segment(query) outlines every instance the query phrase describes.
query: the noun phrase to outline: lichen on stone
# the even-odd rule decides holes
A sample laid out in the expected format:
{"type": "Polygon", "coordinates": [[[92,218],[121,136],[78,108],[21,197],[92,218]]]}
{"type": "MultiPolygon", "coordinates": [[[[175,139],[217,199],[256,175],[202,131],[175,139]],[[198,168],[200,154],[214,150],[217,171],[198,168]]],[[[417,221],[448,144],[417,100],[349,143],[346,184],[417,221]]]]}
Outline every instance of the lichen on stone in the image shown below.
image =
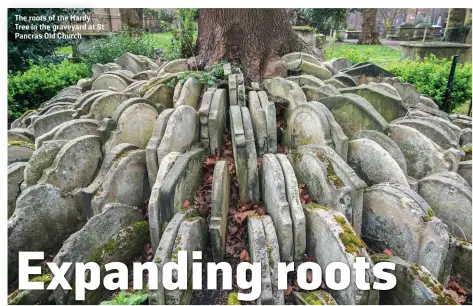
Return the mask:
{"type": "Polygon", "coordinates": [[[25,141],[8,141],[8,146],[21,146],[29,148],[34,150],[35,149],[35,145],[29,142],[25,141]]]}
{"type": "Polygon", "coordinates": [[[350,253],[352,253],[359,256],[359,252],[358,248],[363,248],[364,246],[363,242],[359,239],[353,231],[351,227],[347,223],[345,218],[340,216],[335,216],[335,218],[336,222],[340,225],[343,231],[339,234],[339,237],[342,242],[343,243],[345,248],[345,252],[350,253]]]}
{"type": "Polygon", "coordinates": [[[230,305],[241,305],[240,301],[238,299],[238,293],[234,292],[232,292],[228,294],[227,300],[227,304],[230,305]]]}
{"type": "Polygon", "coordinates": [[[371,258],[373,262],[377,262],[389,260],[393,256],[381,253],[378,253],[370,255],[370,259],[371,258]]]}

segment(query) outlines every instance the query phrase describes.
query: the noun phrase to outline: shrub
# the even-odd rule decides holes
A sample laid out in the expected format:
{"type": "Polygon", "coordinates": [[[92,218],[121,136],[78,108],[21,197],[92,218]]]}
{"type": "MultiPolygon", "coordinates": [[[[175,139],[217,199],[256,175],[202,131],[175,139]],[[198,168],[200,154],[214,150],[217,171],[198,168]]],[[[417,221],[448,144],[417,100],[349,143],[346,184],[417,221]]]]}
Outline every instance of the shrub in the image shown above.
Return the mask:
{"type": "Polygon", "coordinates": [[[90,70],[86,64],[80,63],[72,63],[65,59],[61,64],[34,64],[26,71],[17,73],[9,72],[8,79],[8,120],[11,121],[22,115],[25,111],[39,107],[39,105],[53,97],[61,90],[66,87],[77,83],[77,81],[91,74],[90,70]]]}
{"type": "Polygon", "coordinates": [[[148,294],[144,293],[143,294],[141,290],[140,291],[134,292],[130,292],[122,291],[113,297],[113,299],[109,301],[104,301],[99,305],[139,305],[143,303],[147,300],[148,296],[148,294]]]}
{"type": "Polygon", "coordinates": [[[154,58],[155,49],[157,45],[157,36],[152,34],[146,33],[140,35],[133,33],[130,34],[125,32],[115,33],[110,36],[103,38],[92,39],[86,46],[82,47],[80,51],[84,62],[90,65],[97,63],[105,64],[109,63],[126,52],[130,52],[139,55],[143,55],[150,58],[154,58]]]}
{"type": "MultiPolygon", "coordinates": [[[[171,60],[179,58],[187,58],[193,56],[193,52],[195,47],[195,20],[197,13],[197,9],[185,9],[181,8],[176,10],[175,16],[175,20],[179,26],[172,28],[171,33],[172,33],[171,46],[164,55],[165,60],[171,60]]],[[[168,26],[171,28],[171,25],[168,26]]]]}
{"type": "MultiPolygon", "coordinates": [[[[431,96],[436,103],[441,107],[443,106],[443,100],[451,67],[451,60],[435,58],[434,54],[421,60],[415,61],[408,59],[387,66],[386,69],[390,71],[403,82],[413,84],[417,90],[424,94],[431,96]]],[[[471,99],[472,91],[472,66],[471,63],[457,64],[452,89],[450,94],[449,111],[471,99]]]]}

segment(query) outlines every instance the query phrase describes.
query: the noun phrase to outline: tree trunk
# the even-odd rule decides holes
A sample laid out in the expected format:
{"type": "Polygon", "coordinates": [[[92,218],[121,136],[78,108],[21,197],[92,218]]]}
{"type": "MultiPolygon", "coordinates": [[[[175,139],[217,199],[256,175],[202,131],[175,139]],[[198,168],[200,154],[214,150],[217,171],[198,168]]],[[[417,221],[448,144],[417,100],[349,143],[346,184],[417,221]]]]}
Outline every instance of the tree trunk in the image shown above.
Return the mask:
{"type": "Polygon", "coordinates": [[[123,27],[123,25],[127,25],[127,29],[129,33],[134,32],[139,34],[142,30],[143,9],[119,8],[120,13],[120,17],[123,27]]]}
{"type": "Polygon", "coordinates": [[[445,32],[452,28],[456,27],[463,26],[465,19],[465,13],[466,13],[464,8],[450,8],[448,13],[448,17],[445,32]]]}
{"type": "Polygon", "coordinates": [[[279,57],[292,52],[301,51],[312,54],[321,59],[323,58],[321,51],[308,45],[293,31],[284,9],[200,9],[198,28],[197,50],[198,54],[196,62],[200,67],[224,60],[240,63],[243,72],[250,81],[259,81],[263,77],[270,77],[287,73],[287,66],[279,57]]]}
{"type": "Polygon", "coordinates": [[[472,29],[471,26],[467,37],[465,43],[468,44],[472,44],[472,29]]]}
{"type": "Polygon", "coordinates": [[[358,44],[365,44],[369,45],[376,44],[380,44],[378,37],[378,33],[376,31],[376,23],[377,9],[363,9],[362,13],[363,17],[362,29],[359,40],[358,39],[358,44]]]}

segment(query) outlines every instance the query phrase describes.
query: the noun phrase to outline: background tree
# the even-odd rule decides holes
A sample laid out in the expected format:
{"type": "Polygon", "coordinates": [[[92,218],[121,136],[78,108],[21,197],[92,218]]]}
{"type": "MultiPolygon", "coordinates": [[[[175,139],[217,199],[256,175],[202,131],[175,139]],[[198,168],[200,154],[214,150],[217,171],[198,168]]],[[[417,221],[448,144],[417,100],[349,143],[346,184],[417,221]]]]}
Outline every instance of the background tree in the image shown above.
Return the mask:
{"type": "Polygon", "coordinates": [[[338,30],[342,27],[346,20],[346,16],[348,12],[352,11],[354,9],[341,8],[333,9],[329,9],[322,8],[318,9],[297,9],[297,12],[300,17],[300,19],[304,20],[306,24],[316,28],[319,32],[327,34],[330,32],[330,29],[338,30]]]}
{"type": "Polygon", "coordinates": [[[140,34],[142,31],[143,9],[141,8],[121,8],[119,9],[120,13],[120,17],[122,24],[123,27],[125,24],[129,33],[133,33],[140,34]]]}
{"type": "Polygon", "coordinates": [[[376,18],[378,9],[374,8],[368,8],[362,10],[363,19],[362,28],[358,42],[358,44],[365,44],[369,45],[376,44],[380,44],[378,37],[378,34],[376,30],[376,18]]]}
{"type": "Polygon", "coordinates": [[[387,8],[380,8],[379,11],[382,17],[383,21],[384,33],[387,34],[387,32],[391,29],[393,24],[396,17],[403,9],[401,8],[395,8],[391,9],[387,8]]]}
{"type": "Polygon", "coordinates": [[[243,71],[250,80],[257,81],[263,76],[284,75],[287,71],[287,66],[279,57],[285,54],[298,51],[302,51],[313,54],[319,58],[323,58],[321,52],[308,45],[293,31],[284,9],[200,9],[200,15],[198,23],[197,56],[195,63],[199,66],[205,66],[224,60],[239,62],[243,71]]]}
{"type": "MultiPolygon", "coordinates": [[[[80,15],[91,12],[91,9],[82,9],[78,8],[72,9],[60,9],[38,8],[16,8],[12,9],[8,9],[8,69],[12,71],[17,71],[27,69],[31,63],[36,63],[40,61],[53,61],[54,59],[45,57],[55,54],[58,48],[72,44],[74,40],[68,39],[21,39],[15,38],[16,29],[14,25],[22,22],[16,21],[15,15],[28,16],[44,16],[48,17],[54,15],[80,15]]],[[[49,21],[47,17],[45,21],[37,21],[27,22],[31,25],[36,25],[45,24],[50,25],[57,24],[57,21],[49,21]]]]}
{"type": "Polygon", "coordinates": [[[445,32],[444,38],[446,41],[462,43],[466,41],[468,35],[471,27],[470,23],[471,15],[469,9],[461,8],[450,8],[448,13],[448,17],[445,32]]]}

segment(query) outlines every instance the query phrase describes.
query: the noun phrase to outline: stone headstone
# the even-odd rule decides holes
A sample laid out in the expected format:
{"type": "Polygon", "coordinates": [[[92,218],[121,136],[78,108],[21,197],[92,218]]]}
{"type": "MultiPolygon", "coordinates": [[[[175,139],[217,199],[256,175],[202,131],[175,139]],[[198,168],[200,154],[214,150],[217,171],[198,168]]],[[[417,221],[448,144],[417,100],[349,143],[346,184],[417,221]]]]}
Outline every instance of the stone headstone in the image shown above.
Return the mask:
{"type": "Polygon", "coordinates": [[[105,205],[111,203],[120,203],[138,208],[142,208],[149,194],[149,188],[148,175],[146,171],[146,155],[144,150],[130,150],[118,156],[113,165],[105,176],[99,189],[93,197],[91,203],[94,215],[100,214],[105,205]]]}
{"type": "Polygon", "coordinates": [[[417,263],[426,267],[436,278],[439,274],[448,253],[449,242],[447,226],[437,218],[431,216],[429,205],[416,193],[410,189],[398,184],[390,184],[382,183],[366,189],[363,198],[363,226],[362,230],[365,241],[369,246],[384,249],[388,249],[405,260],[417,263]]]}
{"type": "MultiPolygon", "coordinates": [[[[68,270],[64,277],[69,282],[73,281],[75,274],[75,267],[74,263],[79,262],[87,262],[92,260],[94,254],[124,228],[131,224],[139,221],[143,221],[143,217],[140,210],[129,206],[117,203],[111,203],[105,207],[103,213],[96,215],[87,222],[84,227],[70,236],[66,241],[55,257],[53,262],[60,266],[66,262],[70,262],[74,264],[68,270]]],[[[54,300],[59,304],[63,304],[67,302],[68,296],[71,291],[65,291],[60,285],[53,293],[54,300]]],[[[107,250],[103,247],[101,252],[113,252],[113,250],[107,250]]]]}
{"type": "Polygon", "coordinates": [[[399,183],[409,188],[409,184],[407,178],[398,164],[391,155],[378,144],[371,140],[363,138],[349,141],[348,159],[347,161],[360,178],[370,186],[380,183],[399,183]]]}
{"type": "Polygon", "coordinates": [[[354,65],[347,59],[345,58],[335,58],[328,61],[338,70],[343,70],[349,68],[354,65]]]}
{"type": "Polygon", "coordinates": [[[81,228],[85,222],[85,214],[80,203],[76,198],[69,196],[64,196],[61,190],[49,184],[39,184],[25,190],[17,199],[14,213],[8,221],[8,272],[9,281],[13,281],[18,276],[18,253],[28,251],[43,251],[48,254],[55,254],[60,248],[65,240],[68,236],[81,228]]]}
{"type": "Polygon", "coordinates": [[[102,89],[107,90],[112,90],[116,91],[121,92],[125,90],[129,84],[126,79],[114,74],[103,74],[97,78],[92,85],[92,90],[98,90],[102,89]]]}
{"type": "MultiPolygon", "coordinates": [[[[356,257],[364,257],[369,266],[365,273],[365,280],[372,284],[375,280],[372,270],[373,264],[362,242],[357,236],[342,213],[334,211],[315,205],[304,205],[304,211],[307,221],[307,245],[308,255],[316,261],[324,272],[329,264],[333,262],[343,262],[353,271],[356,257]]],[[[378,292],[374,290],[363,291],[355,287],[355,273],[351,273],[351,279],[350,284],[345,290],[334,290],[331,292],[338,304],[378,304],[378,292]]]]}
{"type": "Polygon", "coordinates": [[[91,183],[94,177],[96,171],[100,166],[102,159],[102,153],[100,145],[100,141],[98,136],[81,136],[70,141],[62,147],[56,155],[53,162],[50,167],[44,170],[41,178],[37,183],[42,184],[46,183],[58,187],[61,191],[66,192],[72,191],[76,188],[84,187],[91,183]]]}
{"type": "Polygon", "coordinates": [[[466,240],[471,241],[472,229],[472,192],[471,188],[468,184],[459,174],[452,172],[444,172],[434,174],[419,180],[419,193],[428,203],[437,217],[449,226],[450,232],[455,236],[466,240]]]}
{"type": "Polygon", "coordinates": [[[106,93],[97,98],[90,106],[87,114],[84,114],[80,117],[83,118],[94,119],[100,121],[106,118],[111,118],[116,110],[120,104],[129,98],[124,94],[110,92],[112,93],[106,93]]]}
{"type": "Polygon", "coordinates": [[[457,172],[461,177],[467,181],[470,187],[472,186],[472,161],[470,160],[466,161],[461,161],[459,164],[459,166],[457,172]]]}
{"type": "Polygon", "coordinates": [[[285,78],[288,80],[296,83],[297,85],[302,86],[306,85],[308,86],[319,87],[325,85],[324,81],[323,81],[316,77],[312,75],[300,75],[298,76],[292,76],[285,78]]]}
{"type": "Polygon", "coordinates": [[[210,153],[213,154],[219,153],[221,146],[226,123],[226,119],[227,111],[228,100],[227,91],[224,89],[216,89],[212,97],[210,108],[208,115],[208,133],[210,153]]]}
{"type": "Polygon", "coordinates": [[[26,162],[30,159],[33,154],[35,148],[34,144],[28,142],[22,141],[9,141],[8,144],[8,163],[9,165],[16,162],[26,162]]]}
{"type": "Polygon", "coordinates": [[[303,91],[300,86],[296,83],[285,79],[280,77],[274,77],[276,78],[268,79],[264,80],[263,87],[269,95],[289,100],[288,110],[285,113],[286,118],[288,117],[290,112],[296,107],[300,104],[306,102],[307,99],[303,91]]]}
{"type": "Polygon", "coordinates": [[[160,84],[148,90],[143,97],[147,99],[153,103],[162,105],[166,108],[172,108],[173,106],[173,95],[174,91],[173,88],[165,84],[160,84]]]}
{"type": "Polygon", "coordinates": [[[165,64],[159,69],[158,76],[165,75],[163,74],[170,73],[175,73],[182,72],[188,70],[187,59],[178,59],[169,62],[165,64]]]}
{"type": "Polygon", "coordinates": [[[8,167],[8,202],[7,211],[8,217],[11,217],[15,208],[15,204],[17,199],[21,192],[20,186],[23,181],[24,174],[24,170],[27,164],[26,162],[17,162],[8,167]]]}
{"type": "Polygon", "coordinates": [[[373,106],[388,123],[398,118],[405,116],[407,112],[407,109],[404,105],[400,97],[390,94],[384,90],[380,90],[373,86],[364,84],[356,87],[341,89],[340,90],[341,93],[351,93],[356,94],[364,98],[373,105],[373,106]]]}
{"type": "Polygon", "coordinates": [[[380,115],[366,99],[354,94],[344,94],[325,98],[318,100],[329,109],[337,122],[341,127],[345,135],[350,138],[357,132],[360,130],[374,130],[383,132],[388,128],[388,124],[384,118],[380,115]]]}
{"type": "Polygon", "coordinates": [[[226,250],[227,222],[231,192],[230,185],[230,177],[228,167],[226,161],[218,161],[214,167],[212,187],[211,210],[211,216],[209,228],[210,234],[210,240],[212,248],[213,260],[217,263],[223,261],[226,250]]]}
{"type": "Polygon", "coordinates": [[[100,122],[95,120],[89,119],[75,119],[63,123],[37,138],[35,142],[36,149],[40,149],[45,141],[71,140],[76,138],[82,136],[90,135],[99,136],[100,122]]]}
{"type": "Polygon", "coordinates": [[[186,105],[181,105],[176,108],[167,121],[166,127],[157,149],[158,165],[160,164],[162,159],[169,153],[175,151],[180,152],[184,152],[190,149],[199,139],[199,117],[197,112],[193,107],[186,105]]]}
{"type": "Polygon", "coordinates": [[[179,97],[174,106],[176,107],[183,105],[187,105],[192,107],[196,109],[198,105],[202,89],[203,89],[203,84],[196,78],[190,76],[184,83],[180,93],[179,97]]]}
{"type": "Polygon", "coordinates": [[[69,110],[60,111],[55,113],[49,114],[42,116],[35,120],[33,124],[32,123],[32,128],[34,132],[35,138],[37,138],[44,134],[48,132],[57,126],[63,123],[74,119],[72,116],[75,111],[69,110]]]}
{"type": "Polygon", "coordinates": [[[407,174],[417,179],[420,179],[437,172],[450,171],[454,171],[458,170],[459,156],[456,152],[457,150],[451,149],[444,151],[431,140],[416,129],[406,126],[395,124],[389,126],[388,136],[395,141],[405,157],[407,168],[407,174]]]}

